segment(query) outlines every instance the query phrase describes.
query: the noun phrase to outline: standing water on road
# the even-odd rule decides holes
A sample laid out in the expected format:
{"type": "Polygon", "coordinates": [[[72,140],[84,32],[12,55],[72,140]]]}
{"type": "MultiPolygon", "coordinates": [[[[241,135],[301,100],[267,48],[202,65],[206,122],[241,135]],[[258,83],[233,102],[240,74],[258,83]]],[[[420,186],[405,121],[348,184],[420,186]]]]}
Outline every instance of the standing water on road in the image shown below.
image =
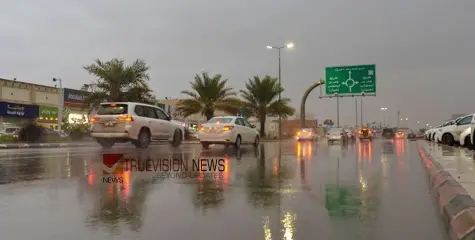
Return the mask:
{"type": "Polygon", "coordinates": [[[445,235],[428,192],[427,181],[417,153],[416,143],[401,139],[393,140],[356,141],[345,144],[308,143],[303,142],[263,143],[259,149],[244,147],[238,151],[217,146],[203,152],[199,145],[186,144],[177,150],[163,144],[155,146],[141,153],[130,147],[117,147],[109,151],[139,158],[173,158],[178,159],[223,158],[225,169],[219,178],[192,177],[185,179],[166,177],[158,172],[137,172],[126,170],[121,172],[119,181],[108,183],[103,181],[103,150],[96,148],[32,149],[19,152],[14,150],[0,152],[0,205],[0,230],[3,239],[128,239],[160,239],[175,240],[200,238],[205,239],[393,239],[446,239],[445,235]]]}

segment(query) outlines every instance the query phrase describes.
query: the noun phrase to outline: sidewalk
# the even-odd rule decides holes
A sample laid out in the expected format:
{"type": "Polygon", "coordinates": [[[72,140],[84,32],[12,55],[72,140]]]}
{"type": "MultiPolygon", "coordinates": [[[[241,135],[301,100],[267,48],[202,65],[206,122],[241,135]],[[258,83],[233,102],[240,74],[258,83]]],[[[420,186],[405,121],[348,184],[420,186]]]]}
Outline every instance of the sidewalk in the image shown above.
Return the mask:
{"type": "Polygon", "coordinates": [[[468,239],[475,239],[475,202],[473,198],[475,197],[475,152],[467,151],[461,148],[456,148],[425,141],[426,140],[418,140],[418,148],[422,163],[427,171],[429,183],[430,192],[438,206],[442,220],[451,239],[455,240],[468,239]]]}

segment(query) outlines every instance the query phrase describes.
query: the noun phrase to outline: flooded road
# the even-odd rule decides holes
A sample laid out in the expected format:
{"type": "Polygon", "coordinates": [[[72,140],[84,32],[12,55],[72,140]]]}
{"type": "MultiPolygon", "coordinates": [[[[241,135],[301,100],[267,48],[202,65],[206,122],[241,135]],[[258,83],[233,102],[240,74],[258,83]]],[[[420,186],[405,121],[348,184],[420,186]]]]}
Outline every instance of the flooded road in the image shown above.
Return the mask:
{"type": "Polygon", "coordinates": [[[199,144],[184,145],[179,149],[159,145],[140,153],[131,147],[114,148],[112,152],[125,154],[139,159],[148,158],[222,158],[226,167],[219,179],[197,177],[185,179],[158,177],[159,173],[124,171],[121,175],[122,183],[104,183],[103,151],[98,148],[42,149],[18,149],[0,152],[0,231],[3,239],[37,239],[41,240],[72,239],[161,239],[170,240],[193,239],[317,239],[321,240],[354,239],[426,239],[437,240],[446,238],[428,190],[426,176],[418,156],[416,143],[403,140],[375,140],[371,142],[357,142],[346,145],[319,143],[273,142],[263,143],[258,150],[245,146],[239,151],[217,147],[202,152],[199,144]]]}

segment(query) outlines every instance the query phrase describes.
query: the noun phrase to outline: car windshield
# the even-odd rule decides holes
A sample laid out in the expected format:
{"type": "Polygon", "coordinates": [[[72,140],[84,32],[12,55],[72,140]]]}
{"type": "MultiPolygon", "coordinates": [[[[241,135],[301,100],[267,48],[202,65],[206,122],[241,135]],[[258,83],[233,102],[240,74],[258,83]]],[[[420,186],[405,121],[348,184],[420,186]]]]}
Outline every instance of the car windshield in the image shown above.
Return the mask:
{"type": "Polygon", "coordinates": [[[5,131],[5,133],[15,133],[13,132],[17,131],[18,128],[7,128],[5,131]]]}
{"type": "Polygon", "coordinates": [[[384,128],[383,133],[393,133],[393,130],[391,129],[385,129],[384,128]]]}
{"type": "Polygon", "coordinates": [[[102,104],[99,109],[97,113],[99,115],[110,115],[127,114],[128,110],[128,108],[127,104],[102,104]]]}
{"type": "Polygon", "coordinates": [[[217,118],[213,118],[211,119],[206,123],[215,124],[228,124],[232,122],[233,118],[215,117],[217,118]]]}
{"type": "Polygon", "coordinates": [[[329,133],[341,133],[342,131],[342,129],[340,128],[331,128],[329,131],[329,133]]]}

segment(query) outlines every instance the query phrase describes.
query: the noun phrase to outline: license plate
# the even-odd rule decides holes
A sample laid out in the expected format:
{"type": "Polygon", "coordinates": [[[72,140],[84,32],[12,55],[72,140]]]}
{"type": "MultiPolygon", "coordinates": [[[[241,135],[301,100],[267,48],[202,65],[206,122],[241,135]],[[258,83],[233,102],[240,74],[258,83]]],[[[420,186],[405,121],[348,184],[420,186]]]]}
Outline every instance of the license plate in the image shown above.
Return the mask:
{"type": "Polygon", "coordinates": [[[115,123],[111,121],[110,122],[106,122],[105,125],[106,126],[114,126],[115,123]]]}

